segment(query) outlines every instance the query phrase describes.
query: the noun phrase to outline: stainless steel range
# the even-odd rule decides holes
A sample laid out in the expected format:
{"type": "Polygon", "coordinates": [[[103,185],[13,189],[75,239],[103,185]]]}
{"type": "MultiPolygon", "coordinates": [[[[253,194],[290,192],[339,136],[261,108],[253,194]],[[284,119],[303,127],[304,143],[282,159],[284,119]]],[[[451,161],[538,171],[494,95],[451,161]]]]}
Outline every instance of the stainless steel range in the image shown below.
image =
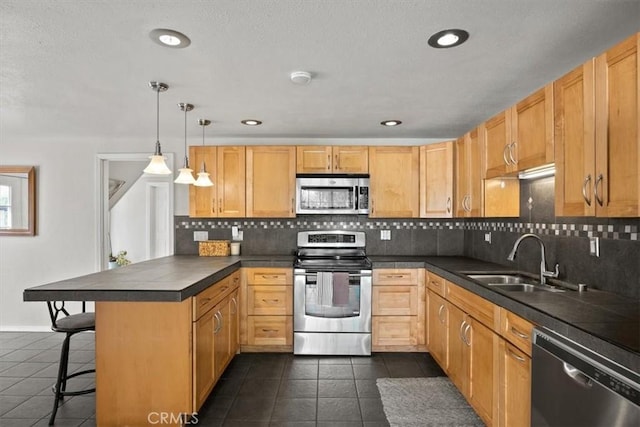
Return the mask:
{"type": "Polygon", "coordinates": [[[298,233],[298,246],[297,257],[294,267],[294,354],[321,355],[371,355],[371,292],[372,280],[371,261],[366,257],[364,232],[338,231],[307,231],[298,233]]]}

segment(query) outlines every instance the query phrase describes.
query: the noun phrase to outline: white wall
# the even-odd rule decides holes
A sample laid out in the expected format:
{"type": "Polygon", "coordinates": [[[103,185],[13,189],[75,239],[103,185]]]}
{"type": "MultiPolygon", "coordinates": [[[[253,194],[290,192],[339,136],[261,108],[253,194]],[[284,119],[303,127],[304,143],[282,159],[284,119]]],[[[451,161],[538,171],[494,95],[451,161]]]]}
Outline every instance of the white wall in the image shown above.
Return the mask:
{"type": "MultiPolygon", "coordinates": [[[[114,141],[107,137],[72,141],[61,136],[53,137],[44,140],[32,140],[27,137],[5,134],[0,124],[0,163],[8,165],[36,165],[37,236],[0,236],[0,330],[23,330],[48,329],[50,325],[45,302],[23,302],[23,289],[94,272],[97,264],[96,255],[97,226],[95,200],[95,177],[96,153],[141,152],[153,150],[153,138],[143,141],[122,140],[114,141]]],[[[362,144],[367,145],[419,145],[438,141],[430,139],[387,139],[383,140],[361,139],[276,139],[208,138],[205,144],[230,145],[326,144],[331,145],[362,144]]],[[[175,215],[188,215],[188,187],[183,185],[175,185],[174,210],[175,215]]],[[[163,141],[163,152],[174,152],[176,167],[181,166],[183,154],[183,139],[163,141]]]]}

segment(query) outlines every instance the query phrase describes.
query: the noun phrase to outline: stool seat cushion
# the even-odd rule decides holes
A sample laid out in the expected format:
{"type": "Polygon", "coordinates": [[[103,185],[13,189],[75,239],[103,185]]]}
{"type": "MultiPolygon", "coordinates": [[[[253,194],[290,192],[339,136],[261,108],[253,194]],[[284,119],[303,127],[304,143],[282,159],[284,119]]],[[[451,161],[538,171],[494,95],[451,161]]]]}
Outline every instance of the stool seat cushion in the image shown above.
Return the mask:
{"type": "Polygon", "coordinates": [[[51,329],[60,332],[72,332],[77,331],[90,330],[95,329],[95,313],[91,312],[85,312],[87,313],[82,313],[70,315],[60,319],[56,323],[56,327],[51,329]]]}

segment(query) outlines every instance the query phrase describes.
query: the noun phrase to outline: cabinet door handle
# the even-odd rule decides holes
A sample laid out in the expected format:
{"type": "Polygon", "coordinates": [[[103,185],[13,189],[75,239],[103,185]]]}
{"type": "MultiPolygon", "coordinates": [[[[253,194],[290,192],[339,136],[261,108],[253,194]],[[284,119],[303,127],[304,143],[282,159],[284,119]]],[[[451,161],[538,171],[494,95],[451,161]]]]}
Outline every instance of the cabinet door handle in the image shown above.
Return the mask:
{"type": "Polygon", "coordinates": [[[215,198],[212,198],[211,201],[211,213],[214,214],[216,213],[215,198]]]}
{"type": "Polygon", "coordinates": [[[374,200],[372,199],[370,199],[370,214],[373,214],[374,212],[374,200]]]}
{"type": "Polygon", "coordinates": [[[222,198],[220,198],[219,201],[219,213],[222,213],[222,198]]]}
{"type": "Polygon", "coordinates": [[[598,186],[603,180],[604,179],[603,174],[599,174],[594,184],[594,195],[596,200],[600,206],[603,206],[603,200],[600,196],[598,192],[598,186]]]}
{"type": "Polygon", "coordinates": [[[339,157],[336,153],[335,158],[335,168],[338,170],[340,170],[339,159],[339,157]]]}
{"type": "Polygon", "coordinates": [[[466,211],[470,213],[472,211],[471,202],[471,195],[467,195],[467,206],[466,211]]]}
{"type": "Polygon", "coordinates": [[[438,311],[438,318],[440,322],[440,323],[444,324],[445,322],[441,315],[444,309],[445,309],[445,305],[443,304],[441,304],[438,311]]]}
{"type": "Polygon", "coordinates": [[[446,209],[447,213],[451,213],[451,197],[448,197],[447,200],[446,205],[446,209]]]}
{"type": "Polygon", "coordinates": [[[330,170],[331,168],[331,157],[329,154],[327,157],[327,170],[330,170]]]}
{"type": "Polygon", "coordinates": [[[216,318],[216,326],[213,331],[214,335],[218,333],[221,329],[222,328],[220,316],[219,318],[219,314],[221,313],[217,312],[214,315],[215,320],[216,318]]]}
{"type": "Polygon", "coordinates": [[[528,340],[529,338],[530,337],[526,334],[521,332],[514,327],[512,325],[511,330],[512,333],[520,338],[528,340]]]}
{"type": "Polygon", "coordinates": [[[471,340],[469,339],[467,339],[467,334],[470,329],[471,331],[471,324],[467,324],[467,325],[464,330],[463,335],[464,341],[466,345],[470,347],[471,345],[471,340]]]}
{"type": "Polygon", "coordinates": [[[459,335],[462,341],[462,342],[466,344],[466,340],[465,339],[463,330],[464,330],[466,323],[467,322],[463,320],[460,325],[459,331],[459,335]]]}
{"type": "Polygon", "coordinates": [[[232,314],[236,314],[237,312],[237,301],[235,297],[232,297],[231,302],[233,303],[234,307],[232,311],[232,314]]]}
{"type": "Polygon", "coordinates": [[[516,165],[517,163],[517,157],[514,157],[513,153],[513,149],[516,147],[517,143],[515,141],[510,144],[509,145],[509,157],[513,165],[516,165]]]}
{"type": "Polygon", "coordinates": [[[582,192],[583,197],[588,206],[591,206],[591,199],[590,195],[588,198],[587,193],[587,186],[591,180],[591,174],[589,174],[585,179],[583,183],[582,192]]]}
{"type": "Polygon", "coordinates": [[[510,165],[510,161],[507,157],[507,150],[509,149],[510,145],[508,144],[504,146],[503,153],[503,158],[506,165],[510,165]]]}
{"type": "Polygon", "coordinates": [[[291,213],[293,214],[295,211],[295,198],[292,198],[291,201],[291,213]]]}
{"type": "Polygon", "coordinates": [[[511,350],[507,350],[510,356],[516,360],[521,363],[523,363],[525,362],[525,358],[518,355],[512,351],[511,350]]]}

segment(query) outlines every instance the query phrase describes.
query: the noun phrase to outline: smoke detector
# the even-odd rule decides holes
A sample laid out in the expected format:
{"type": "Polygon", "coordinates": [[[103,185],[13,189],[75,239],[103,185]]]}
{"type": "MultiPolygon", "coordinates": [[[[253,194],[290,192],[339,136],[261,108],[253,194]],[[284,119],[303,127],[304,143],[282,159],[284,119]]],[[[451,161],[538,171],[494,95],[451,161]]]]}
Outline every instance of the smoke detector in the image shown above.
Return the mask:
{"type": "Polygon", "coordinates": [[[290,74],[290,78],[293,83],[300,85],[304,85],[308,84],[311,80],[312,78],[311,73],[310,73],[306,71],[295,71],[290,74]]]}

